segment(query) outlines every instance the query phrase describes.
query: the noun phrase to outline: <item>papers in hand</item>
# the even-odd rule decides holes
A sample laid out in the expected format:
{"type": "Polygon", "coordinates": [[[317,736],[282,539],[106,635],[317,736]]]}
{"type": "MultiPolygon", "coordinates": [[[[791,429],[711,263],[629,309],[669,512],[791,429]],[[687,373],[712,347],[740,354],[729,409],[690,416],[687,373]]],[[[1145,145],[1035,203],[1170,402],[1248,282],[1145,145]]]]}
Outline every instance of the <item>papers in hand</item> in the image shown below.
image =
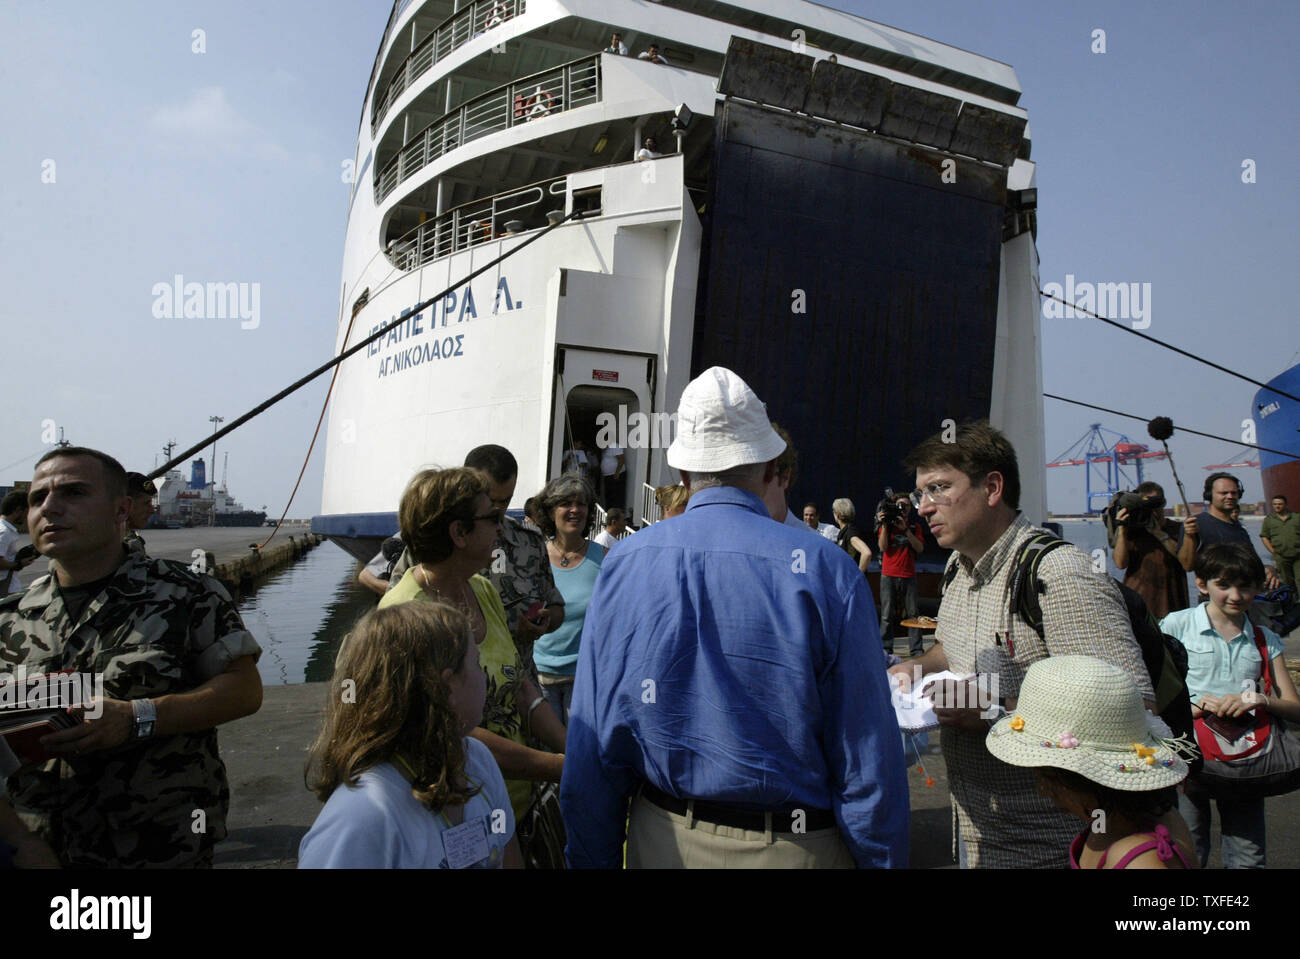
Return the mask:
{"type": "Polygon", "coordinates": [[[961,682],[968,680],[971,676],[962,676],[946,670],[915,679],[910,691],[901,691],[898,675],[889,676],[892,691],[892,700],[899,727],[904,732],[916,732],[938,728],[939,722],[929,692],[934,683],[947,680],[961,682]]]}

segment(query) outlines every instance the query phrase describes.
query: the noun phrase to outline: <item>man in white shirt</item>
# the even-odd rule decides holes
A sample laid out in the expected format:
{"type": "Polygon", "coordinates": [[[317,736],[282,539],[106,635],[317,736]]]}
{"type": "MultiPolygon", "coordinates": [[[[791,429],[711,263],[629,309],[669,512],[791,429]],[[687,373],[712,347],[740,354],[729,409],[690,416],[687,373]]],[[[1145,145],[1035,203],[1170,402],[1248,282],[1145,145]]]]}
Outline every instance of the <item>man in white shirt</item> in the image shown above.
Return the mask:
{"type": "Polygon", "coordinates": [[[612,445],[603,448],[600,459],[601,485],[605,507],[622,503],[624,494],[623,486],[626,469],[626,459],[624,449],[612,445]]]}
{"type": "Polygon", "coordinates": [[[657,44],[651,43],[646,51],[639,54],[638,59],[647,60],[652,63],[658,64],[667,65],[668,61],[661,56],[659,52],[659,48],[657,44]]]}
{"type": "Polygon", "coordinates": [[[819,510],[814,503],[810,502],[804,505],[802,513],[804,523],[811,529],[819,533],[826,538],[834,541],[838,541],[838,528],[832,524],[824,524],[819,522],[819,510]]]}
{"type": "Polygon", "coordinates": [[[608,551],[617,541],[617,537],[627,529],[627,521],[626,512],[622,509],[616,507],[609,510],[606,515],[606,522],[604,528],[592,538],[592,541],[600,545],[608,551]]]}
{"type": "Polygon", "coordinates": [[[617,55],[626,56],[628,53],[627,47],[623,44],[620,33],[613,33],[610,44],[603,52],[617,55]]]}
{"type": "Polygon", "coordinates": [[[636,152],[634,159],[637,162],[646,160],[657,159],[664,155],[661,153],[657,152],[657,141],[652,137],[646,137],[644,141],[643,147],[636,152]]]}
{"type": "Polygon", "coordinates": [[[25,492],[11,491],[0,503],[0,596],[21,591],[24,587],[20,580],[19,571],[31,562],[31,558],[21,563],[17,558],[20,537],[26,532],[27,498],[25,492]]]}

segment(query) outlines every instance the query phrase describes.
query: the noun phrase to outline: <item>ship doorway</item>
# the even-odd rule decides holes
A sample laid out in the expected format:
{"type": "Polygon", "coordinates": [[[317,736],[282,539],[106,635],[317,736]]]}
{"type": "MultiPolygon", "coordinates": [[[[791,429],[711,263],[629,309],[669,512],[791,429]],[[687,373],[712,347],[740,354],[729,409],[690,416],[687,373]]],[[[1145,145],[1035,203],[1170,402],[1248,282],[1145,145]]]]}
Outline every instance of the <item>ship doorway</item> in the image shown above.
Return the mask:
{"type": "Polygon", "coordinates": [[[649,429],[654,365],[654,357],[638,354],[618,354],[579,350],[564,350],[557,372],[555,415],[552,434],[551,476],[585,463],[585,473],[596,492],[598,501],[605,510],[616,505],[631,510],[639,500],[656,440],[649,429]],[[602,459],[614,465],[620,455],[623,461],[621,476],[603,477],[602,459]]]}

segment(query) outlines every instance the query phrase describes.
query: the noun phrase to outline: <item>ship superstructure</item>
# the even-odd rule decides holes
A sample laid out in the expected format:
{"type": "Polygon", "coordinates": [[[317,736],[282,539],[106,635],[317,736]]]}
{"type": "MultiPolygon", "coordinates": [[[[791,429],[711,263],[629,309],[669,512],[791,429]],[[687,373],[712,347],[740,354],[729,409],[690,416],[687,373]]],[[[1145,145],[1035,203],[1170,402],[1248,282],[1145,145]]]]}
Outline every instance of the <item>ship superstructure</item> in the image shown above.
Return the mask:
{"type": "MultiPolygon", "coordinates": [[[[742,6],[705,0],[478,0],[397,0],[382,40],[362,109],[335,344],[339,352],[398,316],[406,321],[341,366],[331,403],[322,512],[313,525],[362,557],[395,528],[397,501],[410,475],[424,465],[457,466],[471,447],[490,441],[509,447],[521,464],[515,507],[557,473],[574,440],[607,446],[611,421],[629,466],[625,502],[644,515],[643,489],[669,480],[662,423],[692,375],[718,362],[745,376],[795,438],[805,467],[797,496],[821,500],[848,494],[875,502],[878,487],[896,481],[902,443],[939,430],[945,421],[988,416],[1012,436],[1024,463],[1043,462],[1033,164],[1015,71],[996,61],[802,0],[756,0],[742,6]],[[586,211],[468,284],[458,280],[577,210],[586,211]],[[449,286],[452,292],[417,314],[409,309],[449,286]],[[650,136],[657,157],[634,159],[650,136]],[[654,43],[666,63],[639,58],[654,43]],[[607,52],[616,33],[629,53],[607,52]]],[[[1027,473],[1022,506],[1037,519],[1045,512],[1045,482],[1027,473]]]]}
{"type": "Polygon", "coordinates": [[[200,457],[192,461],[190,479],[186,480],[180,470],[169,470],[159,482],[155,502],[157,510],[154,522],[159,525],[175,525],[258,526],[266,519],[266,512],[249,510],[232,498],[225,483],[217,484],[214,476],[209,483],[204,459],[200,457]]]}

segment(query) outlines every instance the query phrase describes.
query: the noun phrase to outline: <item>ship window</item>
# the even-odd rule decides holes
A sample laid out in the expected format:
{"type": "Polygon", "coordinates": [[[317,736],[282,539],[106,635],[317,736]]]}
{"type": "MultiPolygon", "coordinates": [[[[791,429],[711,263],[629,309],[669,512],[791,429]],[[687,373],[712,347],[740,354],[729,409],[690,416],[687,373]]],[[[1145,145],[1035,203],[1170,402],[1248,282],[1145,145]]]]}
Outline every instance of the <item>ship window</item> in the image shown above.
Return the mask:
{"type": "Polygon", "coordinates": [[[580,211],[585,214],[598,214],[601,210],[601,186],[596,186],[573,190],[573,205],[575,212],[580,211]]]}

